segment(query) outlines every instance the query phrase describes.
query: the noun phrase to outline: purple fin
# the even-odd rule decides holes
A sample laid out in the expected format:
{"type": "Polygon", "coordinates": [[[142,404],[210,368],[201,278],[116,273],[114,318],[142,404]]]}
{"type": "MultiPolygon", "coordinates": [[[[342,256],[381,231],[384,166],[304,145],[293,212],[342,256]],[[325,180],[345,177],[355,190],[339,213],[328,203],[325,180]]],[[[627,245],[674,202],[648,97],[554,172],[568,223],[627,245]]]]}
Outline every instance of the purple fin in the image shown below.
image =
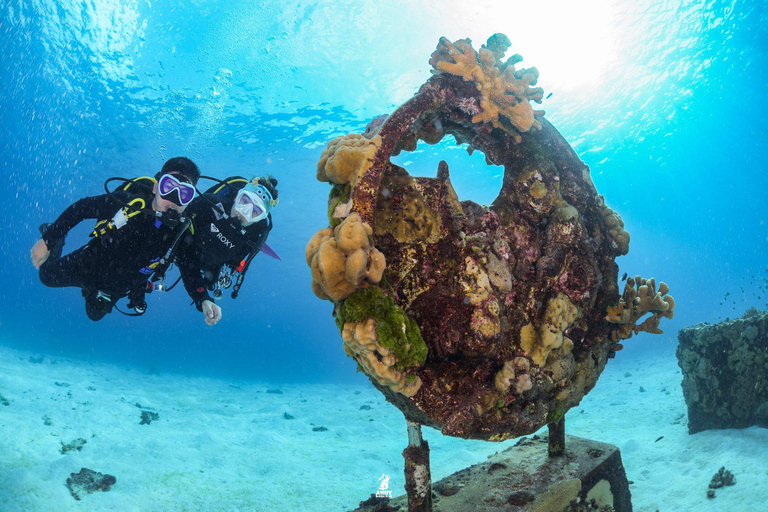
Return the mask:
{"type": "Polygon", "coordinates": [[[282,261],[280,257],[276,252],[275,250],[271,248],[268,244],[264,243],[264,244],[261,249],[261,252],[277,260],[282,261]]]}

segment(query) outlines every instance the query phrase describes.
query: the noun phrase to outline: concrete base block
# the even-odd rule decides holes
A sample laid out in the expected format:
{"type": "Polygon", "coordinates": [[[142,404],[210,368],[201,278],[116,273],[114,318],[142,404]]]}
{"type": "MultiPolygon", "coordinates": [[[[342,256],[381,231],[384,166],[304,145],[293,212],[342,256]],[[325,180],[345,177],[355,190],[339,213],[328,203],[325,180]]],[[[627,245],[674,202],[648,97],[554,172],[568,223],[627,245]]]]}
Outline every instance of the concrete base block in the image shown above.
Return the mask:
{"type": "MultiPolygon", "coordinates": [[[[618,448],[612,445],[573,436],[566,436],[565,453],[562,457],[548,458],[546,437],[522,438],[516,445],[491,456],[487,461],[457,472],[433,484],[433,512],[540,512],[601,511],[632,512],[629,485],[618,448]]],[[[408,510],[407,496],[400,496],[390,500],[373,496],[353,512],[404,512],[408,510]]]]}

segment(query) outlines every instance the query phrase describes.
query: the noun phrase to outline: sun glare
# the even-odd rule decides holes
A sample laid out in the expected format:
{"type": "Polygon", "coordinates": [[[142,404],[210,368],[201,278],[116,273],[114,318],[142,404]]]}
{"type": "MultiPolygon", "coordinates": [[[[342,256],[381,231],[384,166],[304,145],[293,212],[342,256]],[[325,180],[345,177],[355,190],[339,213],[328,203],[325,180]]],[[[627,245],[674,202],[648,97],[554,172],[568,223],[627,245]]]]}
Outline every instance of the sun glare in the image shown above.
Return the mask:
{"type": "Polygon", "coordinates": [[[490,35],[496,32],[506,33],[512,43],[507,56],[517,52],[525,58],[518,67],[537,67],[541,75],[539,83],[546,91],[565,90],[596,85],[605,78],[605,74],[616,62],[618,53],[613,1],[607,0],[588,0],[581,2],[570,0],[544,0],[537,2],[489,2],[474,10],[479,20],[473,39],[477,47],[490,35]]]}

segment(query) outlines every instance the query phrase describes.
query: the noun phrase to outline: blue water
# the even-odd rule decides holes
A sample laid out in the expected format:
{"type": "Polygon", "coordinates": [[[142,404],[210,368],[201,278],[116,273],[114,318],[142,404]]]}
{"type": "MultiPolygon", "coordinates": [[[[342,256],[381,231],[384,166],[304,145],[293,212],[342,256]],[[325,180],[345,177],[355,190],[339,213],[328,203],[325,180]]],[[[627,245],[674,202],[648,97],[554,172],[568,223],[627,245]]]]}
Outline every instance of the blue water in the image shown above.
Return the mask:
{"type": "MultiPolygon", "coordinates": [[[[328,186],[315,181],[315,166],[324,144],[337,135],[361,131],[369,119],[406,101],[429,76],[428,59],[440,36],[473,38],[476,47],[495,31],[507,33],[527,66],[538,66],[547,98],[541,108],[591,167],[596,187],[623,218],[632,237],[629,256],[619,258],[620,270],[667,281],[678,305],[673,320],[663,322],[664,336],[639,335],[628,342],[621,358],[674,349],[677,329],[700,322],[714,322],[768,304],[768,105],[768,14],[762,2],[619,1],[577,2],[510,3],[511,7],[491,7],[492,2],[393,2],[205,1],[161,2],[104,0],[72,2],[5,2],[0,9],[0,149],[2,166],[0,316],[4,344],[41,353],[115,362],[160,371],[289,382],[346,382],[362,379],[343,352],[329,304],[313,296],[303,248],[313,233],[327,224],[324,215],[328,186]],[[139,319],[113,314],[96,324],[86,319],[79,290],[43,288],[28,257],[40,223],[52,220],[77,198],[100,193],[106,177],[154,174],[167,158],[180,155],[191,157],[210,176],[271,173],[279,179],[280,198],[269,243],[283,256],[281,262],[259,255],[237,300],[223,299],[223,322],[208,328],[181,288],[149,297],[149,312],[139,319]]],[[[501,169],[488,167],[446,138],[440,145],[423,147],[401,159],[415,175],[434,175],[439,158],[448,159],[459,197],[490,204],[500,185],[501,169]]],[[[70,250],[85,241],[86,225],[67,240],[70,250]]]]}

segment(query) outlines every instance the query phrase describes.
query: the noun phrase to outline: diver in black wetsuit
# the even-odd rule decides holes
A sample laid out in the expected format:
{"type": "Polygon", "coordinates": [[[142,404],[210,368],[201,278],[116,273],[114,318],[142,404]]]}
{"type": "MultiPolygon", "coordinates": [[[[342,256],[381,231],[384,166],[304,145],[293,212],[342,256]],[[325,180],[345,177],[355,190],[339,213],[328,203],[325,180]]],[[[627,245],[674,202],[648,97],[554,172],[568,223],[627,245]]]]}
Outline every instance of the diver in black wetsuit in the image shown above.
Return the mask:
{"type": "Polygon", "coordinates": [[[201,175],[197,167],[189,158],[177,157],[167,161],[154,179],[144,177],[153,187],[137,185],[103,195],[83,198],[66,209],[54,223],[41,226],[42,238],[31,249],[32,264],[39,269],[40,282],[49,287],[81,287],[85,299],[87,316],[94,321],[98,321],[111,311],[118,299],[129,296],[129,307],[141,315],[147,307],[143,297],[148,288],[148,279],[159,269],[160,264],[182,232],[189,226],[180,215],[195,196],[195,185],[201,175]],[[101,219],[92,233],[93,238],[84,246],[61,258],[65,237],[71,229],[85,219],[101,219]]]}
{"type": "Polygon", "coordinates": [[[221,309],[207,291],[213,290],[216,298],[221,297],[221,288],[227,288],[234,283],[232,298],[236,297],[252,258],[263,248],[272,226],[271,208],[277,204],[277,180],[269,175],[249,181],[243,178],[235,177],[224,180],[214,193],[206,193],[196,198],[189,206],[185,214],[192,220],[192,226],[180,243],[177,252],[177,263],[186,289],[198,310],[204,313],[206,323],[214,326],[221,318],[221,309]]]}

